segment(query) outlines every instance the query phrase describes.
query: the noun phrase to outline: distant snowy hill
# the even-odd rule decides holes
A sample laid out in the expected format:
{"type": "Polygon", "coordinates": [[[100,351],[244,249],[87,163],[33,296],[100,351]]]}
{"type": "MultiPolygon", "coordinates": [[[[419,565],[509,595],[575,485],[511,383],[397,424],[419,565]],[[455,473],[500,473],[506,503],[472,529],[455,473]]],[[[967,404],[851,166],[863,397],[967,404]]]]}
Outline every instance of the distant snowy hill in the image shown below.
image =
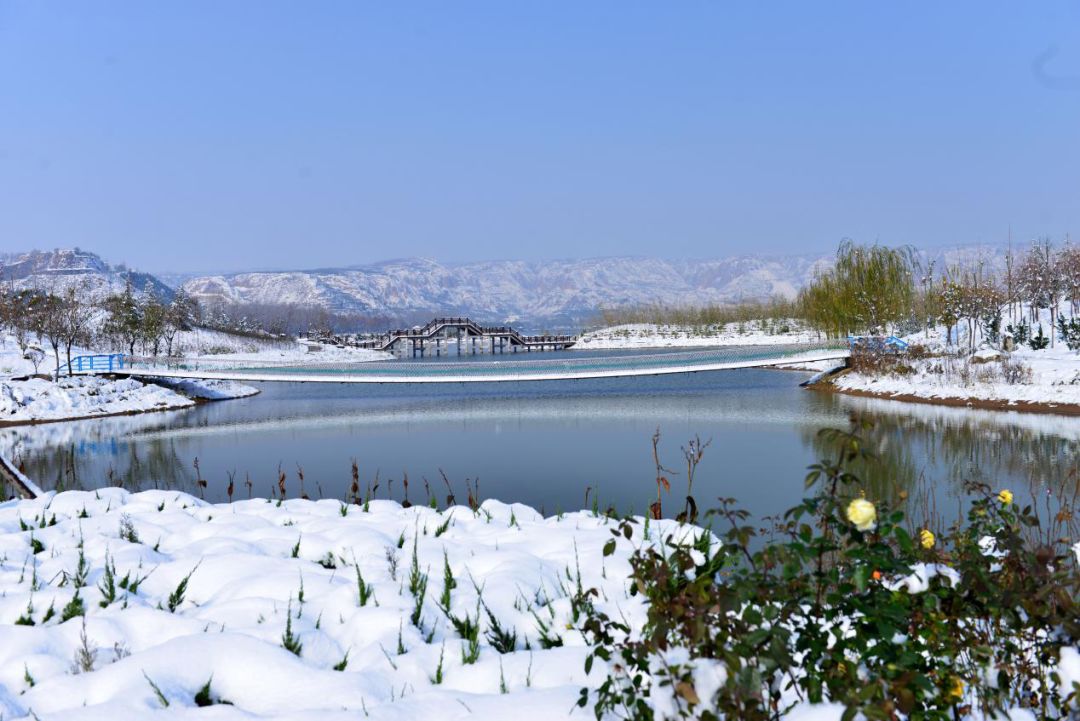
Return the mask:
{"type": "MultiPolygon", "coordinates": [[[[156,276],[110,265],[93,253],[76,249],[0,255],[0,279],[13,281],[17,287],[44,287],[87,281],[95,288],[113,292],[122,290],[129,277],[137,290],[151,292],[167,298],[181,285],[200,300],[248,303],[318,305],[337,312],[361,314],[404,323],[426,320],[436,314],[465,314],[486,322],[511,322],[530,330],[579,330],[596,317],[598,309],[659,304],[677,306],[716,304],[781,295],[789,298],[832,262],[832,254],[776,256],[745,255],[703,260],[672,260],[638,257],[621,257],[542,261],[490,261],[450,264],[427,259],[400,259],[368,265],[298,271],[266,271],[203,275],[171,273],[156,276]]],[[[957,265],[1000,268],[1004,258],[1002,246],[983,245],[940,249],[917,254],[924,267],[933,261],[937,278],[946,267],[957,265]]]]}
{"type": "Polygon", "coordinates": [[[437,313],[468,314],[485,320],[573,326],[593,318],[599,308],[654,304],[695,305],[793,295],[821,268],[828,267],[829,256],[739,257],[708,260],[665,260],[652,258],[626,257],[544,261],[489,261],[448,265],[426,259],[395,260],[371,265],[298,271],[237,273],[190,278],[183,287],[199,299],[267,303],[316,303],[339,312],[374,313],[390,317],[418,318],[437,313]]]}
{"type": "Polygon", "coordinates": [[[72,285],[85,285],[92,294],[104,294],[121,292],[129,281],[137,292],[148,292],[166,300],[172,299],[174,291],[151,274],[129,270],[125,266],[111,266],[96,254],[78,249],[65,249],[50,251],[34,251],[12,254],[0,254],[0,281],[13,284],[17,289],[36,288],[55,292],[72,285]]]}

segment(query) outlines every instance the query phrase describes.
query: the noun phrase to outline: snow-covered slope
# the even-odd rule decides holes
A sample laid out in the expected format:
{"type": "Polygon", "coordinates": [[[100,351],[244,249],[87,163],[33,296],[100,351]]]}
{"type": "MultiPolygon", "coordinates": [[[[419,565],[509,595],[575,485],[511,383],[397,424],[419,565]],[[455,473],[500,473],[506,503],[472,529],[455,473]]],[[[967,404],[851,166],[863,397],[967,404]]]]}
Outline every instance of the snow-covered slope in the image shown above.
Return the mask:
{"type": "MultiPolygon", "coordinates": [[[[580,688],[603,679],[602,663],[586,676],[584,639],[573,627],[570,597],[575,584],[603,589],[602,609],[642,624],[644,603],[626,592],[631,544],[620,540],[615,554],[599,563],[613,526],[606,518],[579,512],[545,519],[528,507],[486,501],[478,513],[460,505],[441,512],[376,499],[367,509],[331,501],[245,501],[214,506],[177,492],[152,491],[134,494],[113,488],[0,504],[0,674],[0,718],[138,719],[151,717],[237,719],[518,719],[591,718],[591,711],[573,712],[580,688]],[[456,632],[449,616],[474,618],[483,630],[473,652],[456,632]],[[516,638],[499,648],[491,644],[492,617],[516,638]],[[427,592],[410,593],[409,574],[428,574],[427,592]],[[209,699],[224,705],[199,710],[195,696],[209,682],[209,699]],[[81,562],[87,570],[84,586],[63,581],[81,562]],[[542,626],[559,639],[558,647],[542,648],[542,626]],[[85,616],[64,620],[78,594],[85,616]],[[47,516],[51,525],[32,521],[47,516]]],[[[654,538],[683,533],[671,521],[654,522],[654,538]]]]}
{"type": "Polygon", "coordinates": [[[793,294],[829,260],[817,256],[763,257],[745,256],[710,260],[666,260],[654,258],[624,257],[534,262],[508,260],[445,265],[429,259],[394,260],[369,266],[282,272],[258,272],[190,278],[183,286],[199,299],[267,303],[318,303],[335,311],[372,312],[394,316],[458,313],[469,314],[491,321],[525,321],[529,323],[579,324],[593,317],[599,308],[658,304],[697,305],[793,294]]]}
{"type": "Polygon", "coordinates": [[[182,408],[194,405],[193,401],[168,389],[130,379],[112,381],[98,377],[73,377],[54,382],[37,378],[24,381],[0,381],[0,424],[38,422],[182,408]]]}
{"type": "Polygon", "coordinates": [[[129,281],[137,292],[148,292],[167,300],[173,296],[173,290],[150,274],[130,270],[123,266],[112,266],[93,253],[76,248],[0,255],[0,280],[6,283],[12,283],[16,289],[33,288],[57,291],[76,284],[96,294],[121,292],[129,281]]]}

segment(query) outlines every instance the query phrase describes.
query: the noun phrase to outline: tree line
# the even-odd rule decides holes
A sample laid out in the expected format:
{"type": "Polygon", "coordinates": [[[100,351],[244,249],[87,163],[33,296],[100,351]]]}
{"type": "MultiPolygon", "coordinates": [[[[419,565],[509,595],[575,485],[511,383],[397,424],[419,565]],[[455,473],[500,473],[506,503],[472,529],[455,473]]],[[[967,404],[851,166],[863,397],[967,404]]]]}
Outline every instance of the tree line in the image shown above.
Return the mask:
{"type": "Polygon", "coordinates": [[[72,362],[72,349],[79,346],[146,356],[173,356],[181,353],[176,339],[181,331],[203,328],[258,339],[288,339],[303,335],[310,337],[332,337],[338,330],[389,326],[390,319],[337,313],[315,305],[255,303],[200,303],[182,288],[177,289],[170,300],[148,292],[137,292],[129,278],[122,291],[106,294],[95,288],[91,281],[39,283],[31,287],[16,287],[14,279],[0,285],[0,331],[12,334],[22,355],[33,363],[36,374],[46,355],[51,355],[56,374],[72,362]]]}
{"type": "Polygon", "coordinates": [[[73,348],[80,345],[118,350],[134,356],[137,350],[147,355],[173,354],[177,333],[193,328],[198,315],[198,304],[185,292],[179,289],[170,301],[165,301],[150,293],[137,293],[129,282],[122,292],[104,296],[94,291],[89,283],[83,282],[54,287],[15,288],[13,282],[0,289],[0,329],[11,333],[23,356],[33,362],[36,373],[47,348],[51,350],[56,374],[60,374],[62,362],[70,366],[73,348]]]}
{"type": "Polygon", "coordinates": [[[1005,254],[1003,267],[994,268],[983,262],[939,267],[935,261],[920,263],[912,249],[862,246],[849,242],[841,243],[834,268],[821,274],[800,293],[797,303],[801,315],[813,326],[833,337],[849,334],[913,333],[941,326],[947,330],[948,344],[960,344],[962,326],[966,331],[967,349],[974,350],[979,338],[997,345],[1006,331],[1021,343],[1029,340],[1037,323],[1039,337],[1044,337],[1039,311],[1049,311],[1051,329],[1044,342],[1053,346],[1056,335],[1073,346],[1071,335],[1080,343],[1080,319],[1060,317],[1060,310],[1067,307],[1071,317],[1080,312],[1080,248],[1067,242],[1058,248],[1050,239],[1041,238],[1019,253],[1010,248],[1005,254]]]}
{"type": "Polygon", "coordinates": [[[992,264],[985,261],[947,264],[924,259],[911,247],[894,248],[843,241],[839,246],[832,267],[821,272],[792,299],[779,298],[700,307],[646,306],[600,310],[598,322],[606,326],[636,323],[704,328],[757,321],[765,328],[776,326],[777,321],[798,320],[829,338],[842,338],[848,335],[910,334],[944,326],[949,344],[964,344],[971,351],[981,339],[997,345],[1007,332],[1017,342],[1040,347],[1060,339],[1080,350],[1080,248],[1067,241],[1058,247],[1049,239],[1043,237],[1021,251],[1007,250],[1001,263],[992,264]],[[1042,329],[1039,311],[1049,311],[1051,328],[1042,329]],[[1071,317],[1062,317],[1061,310],[1066,309],[1071,317]]]}

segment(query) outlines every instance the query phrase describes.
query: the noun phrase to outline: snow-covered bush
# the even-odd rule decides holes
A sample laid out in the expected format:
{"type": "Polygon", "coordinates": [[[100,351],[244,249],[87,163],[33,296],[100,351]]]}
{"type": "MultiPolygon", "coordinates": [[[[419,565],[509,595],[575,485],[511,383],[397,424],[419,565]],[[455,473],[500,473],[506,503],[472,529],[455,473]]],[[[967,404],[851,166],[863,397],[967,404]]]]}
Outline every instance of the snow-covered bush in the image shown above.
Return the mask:
{"type": "Polygon", "coordinates": [[[1032,382],[1033,374],[1031,368],[1018,359],[1008,356],[1001,359],[1000,366],[1000,374],[1003,381],[1010,385],[1015,385],[1028,384],[1032,382]]]}
{"type": "Polygon", "coordinates": [[[1058,316],[1058,331],[1060,339],[1065,342],[1069,350],[1080,350],[1080,318],[1073,317],[1066,321],[1065,316],[1058,316]]]}
{"type": "Polygon", "coordinates": [[[1015,326],[1011,324],[1007,326],[1006,331],[1014,340],[1017,347],[1028,343],[1031,333],[1030,325],[1025,322],[1020,322],[1015,326]]]}
{"type": "Polygon", "coordinates": [[[1050,343],[1050,338],[1044,334],[1041,322],[1038,327],[1037,333],[1033,334],[1028,341],[1028,343],[1032,350],[1042,350],[1048,347],[1050,343]]]}
{"type": "MultiPolygon", "coordinates": [[[[1080,575],[1072,547],[1072,509],[1065,501],[1050,520],[1040,518],[1030,507],[1018,508],[1010,491],[976,484],[967,489],[974,498],[965,521],[947,529],[911,528],[903,512],[864,495],[869,490],[851,470],[868,458],[860,436],[833,431],[827,439],[837,457],[811,466],[806,487],[818,490],[777,520],[770,543],[753,544],[756,529],[729,498],[710,514],[727,529],[719,541],[707,533],[671,534],[662,545],[644,543],[632,559],[631,589],[647,601],[647,623],[640,629],[588,606],[583,631],[592,644],[592,657],[608,662],[609,676],[595,692],[582,691],[579,705],[593,705],[597,718],[775,720],[803,702],[843,704],[844,718],[952,720],[972,717],[991,718],[1016,707],[1030,709],[1038,719],[1076,717],[1077,693],[1058,676],[1057,667],[1080,639],[1080,575]]],[[[631,540],[640,530],[628,519],[613,534],[631,540]]],[[[614,552],[616,539],[604,551],[614,552]]]]}

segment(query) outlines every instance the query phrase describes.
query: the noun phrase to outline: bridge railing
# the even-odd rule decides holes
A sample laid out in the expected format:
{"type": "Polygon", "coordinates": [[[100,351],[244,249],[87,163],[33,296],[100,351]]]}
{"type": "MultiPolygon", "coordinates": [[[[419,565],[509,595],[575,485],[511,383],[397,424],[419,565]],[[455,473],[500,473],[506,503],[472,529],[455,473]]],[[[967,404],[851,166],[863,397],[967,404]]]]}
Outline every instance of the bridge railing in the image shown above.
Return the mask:
{"type": "Polygon", "coordinates": [[[476,336],[503,336],[523,346],[555,343],[569,344],[576,339],[571,335],[547,335],[533,336],[525,335],[510,326],[483,326],[466,317],[436,318],[419,328],[390,330],[380,335],[362,340],[357,344],[361,347],[385,349],[400,339],[430,339],[447,327],[455,327],[464,329],[470,334],[476,336]]]}
{"type": "Polygon", "coordinates": [[[126,358],[125,354],[97,354],[95,355],[83,355],[72,358],[68,370],[68,374],[87,372],[108,372],[121,371],[125,369],[126,358]]]}

